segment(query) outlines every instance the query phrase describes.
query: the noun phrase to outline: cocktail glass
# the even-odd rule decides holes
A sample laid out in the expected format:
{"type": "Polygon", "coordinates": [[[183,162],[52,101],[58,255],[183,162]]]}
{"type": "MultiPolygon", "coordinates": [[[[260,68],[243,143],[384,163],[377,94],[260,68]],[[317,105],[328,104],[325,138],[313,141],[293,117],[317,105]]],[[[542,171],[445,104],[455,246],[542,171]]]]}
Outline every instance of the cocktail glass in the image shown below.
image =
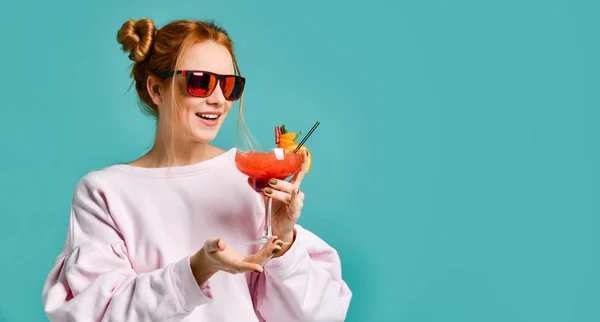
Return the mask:
{"type": "Polygon", "coordinates": [[[247,242],[247,244],[264,244],[273,236],[271,218],[272,198],[264,193],[264,188],[269,187],[269,180],[273,178],[283,180],[296,173],[301,169],[302,163],[302,157],[301,153],[294,153],[294,149],[289,148],[267,147],[261,147],[259,148],[241,148],[236,151],[235,162],[237,169],[242,173],[248,176],[253,180],[254,190],[260,194],[265,201],[265,228],[262,236],[256,240],[247,242]]]}

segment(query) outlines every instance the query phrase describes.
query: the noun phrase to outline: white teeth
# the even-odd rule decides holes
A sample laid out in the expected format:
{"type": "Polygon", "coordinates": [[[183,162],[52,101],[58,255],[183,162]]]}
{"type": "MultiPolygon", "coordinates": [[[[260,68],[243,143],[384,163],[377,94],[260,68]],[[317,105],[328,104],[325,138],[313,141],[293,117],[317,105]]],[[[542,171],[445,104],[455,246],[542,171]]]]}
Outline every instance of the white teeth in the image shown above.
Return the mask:
{"type": "Polygon", "coordinates": [[[195,114],[203,118],[213,120],[217,119],[220,116],[216,114],[195,114]]]}

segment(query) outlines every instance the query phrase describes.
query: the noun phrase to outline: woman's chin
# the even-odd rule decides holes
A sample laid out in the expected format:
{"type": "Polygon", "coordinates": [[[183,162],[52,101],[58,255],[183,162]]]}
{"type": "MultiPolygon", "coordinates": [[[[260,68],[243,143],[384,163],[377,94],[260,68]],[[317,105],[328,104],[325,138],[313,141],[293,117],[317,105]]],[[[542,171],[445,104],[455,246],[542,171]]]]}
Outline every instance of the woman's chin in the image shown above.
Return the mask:
{"type": "Polygon", "coordinates": [[[188,137],[195,143],[209,143],[213,141],[216,137],[221,127],[224,116],[222,115],[216,120],[211,121],[202,119],[194,115],[193,120],[191,123],[190,133],[188,133],[188,137]]]}
{"type": "Polygon", "coordinates": [[[215,126],[214,128],[208,129],[194,129],[190,136],[191,140],[195,143],[205,143],[207,144],[211,142],[215,139],[218,132],[219,126],[215,126]]]}

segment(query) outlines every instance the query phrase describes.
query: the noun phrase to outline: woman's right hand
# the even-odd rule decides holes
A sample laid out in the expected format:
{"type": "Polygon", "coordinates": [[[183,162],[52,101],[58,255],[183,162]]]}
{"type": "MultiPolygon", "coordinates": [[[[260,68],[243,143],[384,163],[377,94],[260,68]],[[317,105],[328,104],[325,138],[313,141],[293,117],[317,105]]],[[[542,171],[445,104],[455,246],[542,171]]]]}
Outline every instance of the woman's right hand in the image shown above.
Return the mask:
{"type": "Polygon", "coordinates": [[[231,274],[235,274],[253,271],[258,273],[262,273],[264,269],[263,267],[274,255],[280,251],[283,244],[278,238],[274,236],[256,253],[248,256],[243,255],[227,247],[225,240],[221,238],[207,240],[202,248],[195,254],[191,257],[190,262],[191,268],[198,285],[202,285],[213,275],[219,271],[224,271],[231,274]]]}

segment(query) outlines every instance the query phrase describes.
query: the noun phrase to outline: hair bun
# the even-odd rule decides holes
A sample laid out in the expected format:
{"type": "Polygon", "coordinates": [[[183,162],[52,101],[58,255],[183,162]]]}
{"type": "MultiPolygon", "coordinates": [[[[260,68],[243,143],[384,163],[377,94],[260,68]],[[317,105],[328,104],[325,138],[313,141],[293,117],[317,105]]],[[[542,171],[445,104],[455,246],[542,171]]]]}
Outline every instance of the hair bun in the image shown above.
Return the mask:
{"type": "Polygon", "coordinates": [[[122,50],[130,53],[129,58],[134,61],[141,62],[145,60],[150,51],[156,30],[156,28],[152,20],[147,18],[145,18],[138,20],[129,20],[124,23],[118,32],[117,37],[118,42],[122,45],[122,50]]]}

